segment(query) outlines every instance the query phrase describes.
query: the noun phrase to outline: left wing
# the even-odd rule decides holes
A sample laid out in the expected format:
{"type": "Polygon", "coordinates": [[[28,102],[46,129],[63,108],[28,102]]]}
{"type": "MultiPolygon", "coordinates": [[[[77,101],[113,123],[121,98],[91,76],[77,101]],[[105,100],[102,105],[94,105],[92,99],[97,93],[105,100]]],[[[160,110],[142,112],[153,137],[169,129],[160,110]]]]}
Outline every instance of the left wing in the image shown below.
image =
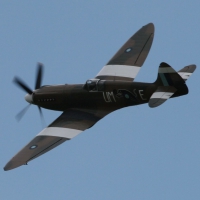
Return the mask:
{"type": "Polygon", "coordinates": [[[76,136],[83,131],[91,127],[109,112],[99,112],[94,113],[94,111],[77,110],[69,109],[61,114],[57,119],[46,128],[44,129],[20,151],[8,162],[4,168],[5,171],[13,169],[22,165],[26,165],[30,161],[52,149],[66,141],[71,139],[76,136]]]}
{"type": "Polygon", "coordinates": [[[99,79],[108,80],[115,80],[132,81],[134,80],[144,62],[148,54],[151,47],[154,35],[154,25],[151,23],[149,23],[136,32],[119,50],[113,57],[102,69],[97,75],[95,78],[99,79]]]}

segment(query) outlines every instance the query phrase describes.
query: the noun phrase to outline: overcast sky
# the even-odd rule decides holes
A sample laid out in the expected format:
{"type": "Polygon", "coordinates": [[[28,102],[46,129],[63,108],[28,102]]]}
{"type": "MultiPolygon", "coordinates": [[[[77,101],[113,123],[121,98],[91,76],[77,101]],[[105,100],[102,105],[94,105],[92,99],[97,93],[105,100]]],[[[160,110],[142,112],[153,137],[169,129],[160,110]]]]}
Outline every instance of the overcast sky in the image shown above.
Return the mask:
{"type": "Polygon", "coordinates": [[[0,78],[1,85],[0,106],[0,167],[0,198],[20,200],[25,199],[33,200],[38,199],[55,199],[86,200],[119,199],[186,200],[199,199],[200,193],[200,156],[199,105],[200,94],[199,90],[200,64],[200,28],[199,24],[200,18],[199,10],[200,4],[199,0],[179,0],[157,1],[136,0],[76,1],[55,1],[49,0],[37,1],[19,1],[1,0],[0,5],[0,78]],[[12,83],[13,77],[18,74],[31,88],[34,88],[36,66],[37,62],[41,62],[45,65],[44,84],[84,83],[88,79],[93,78],[124,43],[131,36],[140,28],[150,22],[155,24],[155,36],[151,50],[135,81],[146,82],[154,82],[157,76],[158,69],[160,62],[167,62],[177,71],[189,64],[197,64],[197,70],[187,82],[189,89],[189,95],[169,100],[161,106],[153,109],[148,107],[148,104],[119,110],[108,115],[92,127],[70,141],[64,143],[55,149],[30,162],[27,166],[22,166],[13,170],[5,172],[3,168],[10,158],[22,148],[46,126],[59,116],[60,112],[49,111],[43,109],[45,124],[41,121],[37,107],[32,105],[22,120],[18,123],[14,117],[27,103],[24,99],[25,93],[12,83]]]}

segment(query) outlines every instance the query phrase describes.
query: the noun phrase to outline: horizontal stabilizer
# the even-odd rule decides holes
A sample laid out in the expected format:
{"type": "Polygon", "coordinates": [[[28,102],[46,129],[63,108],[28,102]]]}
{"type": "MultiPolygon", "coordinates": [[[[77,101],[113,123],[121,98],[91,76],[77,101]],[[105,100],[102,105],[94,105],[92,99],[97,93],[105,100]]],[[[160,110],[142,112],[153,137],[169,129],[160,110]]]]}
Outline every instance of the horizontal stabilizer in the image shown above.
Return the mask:
{"type": "Polygon", "coordinates": [[[162,104],[174,94],[177,90],[177,89],[172,86],[160,86],[160,88],[159,86],[155,92],[154,92],[150,98],[149,103],[148,102],[149,106],[149,107],[153,108],[161,105],[162,104]]]}
{"type": "Polygon", "coordinates": [[[192,74],[195,70],[196,69],[196,65],[190,65],[185,67],[179,71],[178,72],[179,76],[180,75],[186,82],[187,80],[192,74]]]}

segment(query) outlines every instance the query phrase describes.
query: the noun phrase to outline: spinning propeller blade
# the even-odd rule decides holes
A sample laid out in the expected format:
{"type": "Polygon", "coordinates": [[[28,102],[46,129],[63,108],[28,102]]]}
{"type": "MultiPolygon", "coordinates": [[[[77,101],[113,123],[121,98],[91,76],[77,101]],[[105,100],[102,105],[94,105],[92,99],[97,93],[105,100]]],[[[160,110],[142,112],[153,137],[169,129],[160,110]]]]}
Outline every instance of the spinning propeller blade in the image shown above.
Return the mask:
{"type": "MultiPolygon", "coordinates": [[[[35,88],[35,89],[39,89],[41,86],[42,79],[43,75],[43,65],[40,63],[38,63],[36,75],[35,88]]],[[[33,92],[33,90],[31,90],[27,84],[19,78],[18,77],[14,77],[14,78],[13,82],[19,87],[29,94],[30,95],[32,96],[33,92]]],[[[16,118],[19,122],[21,119],[24,115],[30,106],[31,104],[31,101],[27,101],[30,102],[30,104],[27,106],[16,115],[16,118]]],[[[40,114],[41,118],[44,119],[42,112],[41,107],[38,106],[38,107],[40,114]]]]}
{"type": "Polygon", "coordinates": [[[43,116],[42,111],[40,106],[38,106],[38,107],[41,117],[43,116]]]}
{"type": "Polygon", "coordinates": [[[32,94],[32,90],[20,79],[21,78],[15,77],[13,81],[16,85],[24,90],[29,94],[32,94]]]}
{"type": "Polygon", "coordinates": [[[22,117],[23,117],[26,112],[31,105],[32,104],[28,104],[25,108],[20,111],[16,116],[17,121],[20,121],[22,117]]]}
{"type": "Polygon", "coordinates": [[[38,63],[37,73],[36,78],[35,89],[37,89],[41,87],[41,83],[43,74],[43,65],[40,63],[38,63]]]}

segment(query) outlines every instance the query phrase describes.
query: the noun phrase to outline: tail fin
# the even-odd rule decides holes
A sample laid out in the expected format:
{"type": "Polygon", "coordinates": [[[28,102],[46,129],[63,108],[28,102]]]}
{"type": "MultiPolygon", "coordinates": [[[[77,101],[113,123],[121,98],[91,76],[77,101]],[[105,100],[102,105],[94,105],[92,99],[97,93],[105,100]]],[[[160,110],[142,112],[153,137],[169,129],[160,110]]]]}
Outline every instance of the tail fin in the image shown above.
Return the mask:
{"type": "Polygon", "coordinates": [[[166,63],[162,62],[159,67],[157,80],[156,80],[155,84],[157,84],[159,86],[175,86],[185,84],[185,82],[181,76],[169,65],[166,63]]]}
{"type": "Polygon", "coordinates": [[[192,74],[195,70],[196,69],[196,65],[190,65],[185,67],[179,71],[178,70],[178,74],[185,80],[183,81],[187,81],[187,80],[192,74]]]}
{"type": "Polygon", "coordinates": [[[152,107],[156,107],[162,104],[168,99],[171,97],[175,97],[184,95],[188,93],[188,89],[185,83],[185,81],[171,66],[166,63],[162,62],[159,67],[158,76],[156,82],[153,84],[157,85],[157,89],[152,95],[150,98],[149,102],[149,106],[152,107]]]}

